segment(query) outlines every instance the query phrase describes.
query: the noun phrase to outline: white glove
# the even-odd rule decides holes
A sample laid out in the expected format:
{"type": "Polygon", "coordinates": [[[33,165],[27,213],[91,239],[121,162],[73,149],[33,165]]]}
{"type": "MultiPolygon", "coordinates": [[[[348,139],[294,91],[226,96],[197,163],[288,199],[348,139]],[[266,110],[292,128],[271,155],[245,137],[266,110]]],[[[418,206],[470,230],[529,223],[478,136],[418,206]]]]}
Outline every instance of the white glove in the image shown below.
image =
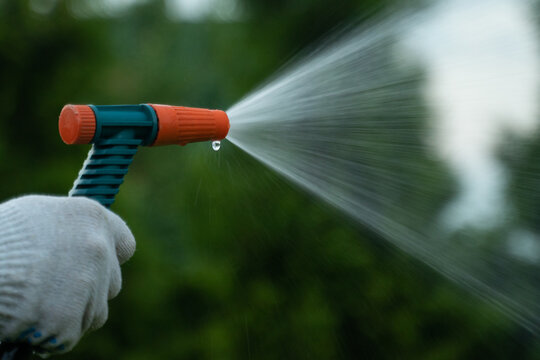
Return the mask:
{"type": "Polygon", "coordinates": [[[135,239],[122,219],[95,201],[76,197],[25,196],[0,204],[0,339],[13,342],[29,342],[38,349],[48,352],[65,352],[73,348],[85,332],[102,327],[108,316],[108,301],[119,293],[121,286],[121,276],[120,265],[129,259],[135,251],[135,239]]]}

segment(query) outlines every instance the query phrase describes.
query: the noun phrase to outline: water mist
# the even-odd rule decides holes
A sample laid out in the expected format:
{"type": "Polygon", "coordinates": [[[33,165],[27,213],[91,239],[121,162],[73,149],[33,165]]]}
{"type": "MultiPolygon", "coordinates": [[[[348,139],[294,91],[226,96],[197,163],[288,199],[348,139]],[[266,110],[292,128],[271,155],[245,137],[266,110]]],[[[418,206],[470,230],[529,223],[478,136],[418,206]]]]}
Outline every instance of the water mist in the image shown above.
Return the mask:
{"type": "Polygon", "coordinates": [[[526,159],[535,142],[539,142],[538,89],[540,74],[539,50],[532,5],[526,1],[500,0],[470,2],[457,0],[443,2],[418,11],[397,11],[344,30],[319,47],[303,55],[228,111],[231,122],[230,141],[316,196],[338,208],[354,219],[377,232],[394,245],[497,306],[533,332],[540,329],[540,227],[535,225],[538,215],[526,211],[540,185],[540,168],[529,169],[531,161],[526,159]]]}

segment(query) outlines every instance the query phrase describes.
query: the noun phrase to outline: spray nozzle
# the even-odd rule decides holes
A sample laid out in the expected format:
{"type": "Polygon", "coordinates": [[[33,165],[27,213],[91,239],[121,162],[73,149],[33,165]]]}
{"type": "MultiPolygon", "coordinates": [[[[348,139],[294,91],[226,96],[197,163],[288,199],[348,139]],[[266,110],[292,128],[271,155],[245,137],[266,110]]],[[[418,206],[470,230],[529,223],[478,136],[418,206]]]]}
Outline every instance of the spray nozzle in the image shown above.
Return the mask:
{"type": "Polygon", "coordinates": [[[224,111],[166,105],[142,104],[140,105],[115,105],[105,106],[83,105],[67,105],[62,109],[59,120],[59,129],[62,140],[68,144],[94,144],[70,192],[70,196],[85,196],[95,199],[107,207],[112,204],[135,153],[140,145],[152,146],[163,145],[184,145],[193,142],[224,140],[229,130],[229,119],[224,111]]]}
{"type": "Polygon", "coordinates": [[[229,121],[226,113],[220,110],[214,110],[165,105],[147,104],[140,105],[115,105],[105,106],[83,105],[66,105],[62,110],[59,121],[59,131],[64,142],[68,144],[78,144],[99,143],[105,140],[117,137],[131,137],[142,141],[141,145],[169,145],[176,144],[183,145],[193,142],[216,140],[221,140],[225,138],[229,129],[229,121]]]}

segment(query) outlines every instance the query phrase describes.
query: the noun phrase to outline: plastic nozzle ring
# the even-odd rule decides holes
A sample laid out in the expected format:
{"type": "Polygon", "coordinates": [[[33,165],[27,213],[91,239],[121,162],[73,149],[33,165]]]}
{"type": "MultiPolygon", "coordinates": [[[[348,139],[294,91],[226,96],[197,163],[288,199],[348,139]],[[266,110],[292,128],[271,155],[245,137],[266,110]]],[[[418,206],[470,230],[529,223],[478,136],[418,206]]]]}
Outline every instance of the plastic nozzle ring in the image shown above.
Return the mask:
{"type": "Polygon", "coordinates": [[[67,144],[87,144],[91,142],[95,134],[96,124],[96,119],[93,111],[88,105],[65,105],[61,112],[59,119],[59,130],[62,140],[67,144]]]}
{"type": "Polygon", "coordinates": [[[149,104],[155,111],[157,115],[159,123],[158,133],[153,144],[154,146],[175,144],[184,145],[194,142],[216,140],[223,140],[227,135],[230,127],[228,117],[225,111],[165,105],[153,104],[149,104]]]}

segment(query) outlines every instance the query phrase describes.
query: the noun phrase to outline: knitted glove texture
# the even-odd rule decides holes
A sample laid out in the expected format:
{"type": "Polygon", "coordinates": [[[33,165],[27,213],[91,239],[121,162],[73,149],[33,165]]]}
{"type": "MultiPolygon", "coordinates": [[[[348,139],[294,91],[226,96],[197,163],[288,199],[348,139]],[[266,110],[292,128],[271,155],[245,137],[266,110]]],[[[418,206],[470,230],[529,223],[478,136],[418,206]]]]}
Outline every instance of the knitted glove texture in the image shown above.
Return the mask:
{"type": "Polygon", "coordinates": [[[103,326],[108,316],[108,300],[116,296],[121,288],[121,276],[120,265],[129,259],[135,251],[135,241],[131,232],[122,219],[93,200],[74,197],[26,196],[0,204],[0,339],[15,342],[29,342],[38,349],[47,352],[64,352],[72,349],[84,333],[103,326]]]}

